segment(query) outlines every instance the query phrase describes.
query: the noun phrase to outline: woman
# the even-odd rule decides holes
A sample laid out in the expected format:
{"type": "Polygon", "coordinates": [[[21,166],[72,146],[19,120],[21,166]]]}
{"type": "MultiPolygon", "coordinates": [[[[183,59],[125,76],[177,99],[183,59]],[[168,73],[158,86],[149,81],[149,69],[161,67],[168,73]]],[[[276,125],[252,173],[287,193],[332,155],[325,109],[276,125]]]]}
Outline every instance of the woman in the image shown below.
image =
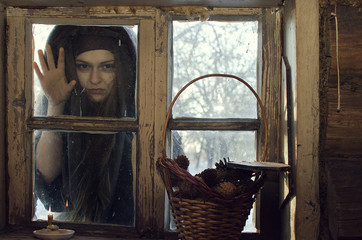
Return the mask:
{"type": "MultiPolygon", "coordinates": [[[[34,68],[46,96],[46,102],[47,116],[67,115],[81,116],[126,117],[135,117],[136,50],[134,37],[130,31],[124,27],[66,26],[56,26],[48,38],[46,52],[38,51],[40,66],[34,62],[34,68]]],[[[66,200],[70,203],[69,220],[84,221],[130,225],[134,223],[133,183],[131,155],[132,133],[102,134],[72,133],[61,133],[45,131],[39,136],[36,146],[36,183],[35,194],[46,207],[49,203],[53,211],[64,211],[66,200]]]]}

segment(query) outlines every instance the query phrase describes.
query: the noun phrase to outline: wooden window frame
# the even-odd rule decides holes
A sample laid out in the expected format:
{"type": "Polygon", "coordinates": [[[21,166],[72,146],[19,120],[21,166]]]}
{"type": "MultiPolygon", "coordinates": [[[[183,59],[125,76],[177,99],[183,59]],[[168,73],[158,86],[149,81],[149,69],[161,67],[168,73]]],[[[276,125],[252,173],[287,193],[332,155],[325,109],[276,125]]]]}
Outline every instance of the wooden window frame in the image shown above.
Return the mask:
{"type": "MultiPolygon", "coordinates": [[[[168,105],[170,101],[170,44],[170,28],[172,17],[181,13],[179,8],[164,9],[149,7],[66,7],[39,9],[23,9],[9,7],[7,11],[7,81],[6,85],[7,111],[8,194],[8,224],[15,226],[25,225],[34,228],[43,226],[44,222],[31,220],[33,216],[33,196],[32,189],[34,164],[32,154],[32,131],[38,129],[83,131],[88,128],[99,131],[115,131],[131,130],[137,132],[137,176],[143,176],[136,181],[136,219],[135,228],[112,226],[66,223],[61,223],[63,228],[67,227],[76,229],[79,234],[100,233],[104,236],[111,236],[135,238],[144,237],[155,238],[175,238],[175,234],[166,232],[164,226],[164,211],[165,193],[163,184],[155,166],[155,162],[162,152],[162,134],[168,105]],[[49,117],[32,117],[32,98],[32,53],[32,38],[31,27],[32,23],[64,24],[108,24],[112,25],[139,24],[138,51],[137,120],[129,121],[99,118],[77,118],[69,116],[49,117]]],[[[278,161],[280,144],[277,140],[278,134],[279,117],[281,44],[280,40],[281,30],[280,14],[273,8],[263,9],[216,8],[208,11],[211,15],[246,16],[259,16],[262,31],[259,57],[263,60],[258,67],[258,76],[261,80],[258,90],[264,103],[268,120],[268,144],[267,161],[278,161]]],[[[271,218],[262,213],[264,207],[276,202],[275,197],[261,193],[261,201],[260,225],[262,233],[269,234],[273,229],[265,225],[271,218]]],[[[263,138],[258,137],[259,141],[258,146],[262,146],[263,138]]],[[[258,135],[264,134],[262,125],[258,135]]]]}

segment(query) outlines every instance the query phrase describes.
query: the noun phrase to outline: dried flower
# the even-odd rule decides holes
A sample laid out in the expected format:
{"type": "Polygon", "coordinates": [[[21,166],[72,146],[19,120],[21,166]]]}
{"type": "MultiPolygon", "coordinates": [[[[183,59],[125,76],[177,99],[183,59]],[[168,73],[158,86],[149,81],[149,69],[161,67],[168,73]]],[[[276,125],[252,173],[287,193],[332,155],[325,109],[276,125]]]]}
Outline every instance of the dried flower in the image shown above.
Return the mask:
{"type": "Polygon", "coordinates": [[[236,187],[233,183],[229,182],[223,182],[219,184],[213,189],[227,199],[230,199],[235,196],[237,192],[237,188],[236,187]]]}
{"type": "Polygon", "coordinates": [[[186,180],[182,181],[179,181],[179,186],[178,184],[179,190],[179,197],[183,198],[194,199],[201,196],[202,195],[199,191],[195,186],[194,184],[186,180]]]}
{"type": "Polygon", "coordinates": [[[209,168],[207,169],[206,169],[200,173],[195,176],[197,176],[201,177],[207,185],[211,188],[215,186],[218,182],[217,181],[217,170],[215,169],[209,168]]]}
{"type": "Polygon", "coordinates": [[[190,163],[189,159],[184,155],[180,155],[175,158],[175,162],[182,168],[186,170],[187,170],[190,163]]]}

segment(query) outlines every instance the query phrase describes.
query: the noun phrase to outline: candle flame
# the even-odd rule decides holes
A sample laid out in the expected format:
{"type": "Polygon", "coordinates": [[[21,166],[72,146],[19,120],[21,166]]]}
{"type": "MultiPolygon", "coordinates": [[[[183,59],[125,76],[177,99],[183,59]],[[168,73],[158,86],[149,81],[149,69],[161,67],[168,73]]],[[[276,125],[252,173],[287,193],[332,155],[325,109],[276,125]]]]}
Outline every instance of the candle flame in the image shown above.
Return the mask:
{"type": "Polygon", "coordinates": [[[49,204],[49,214],[51,214],[51,204],[49,204]]]}
{"type": "Polygon", "coordinates": [[[70,206],[68,204],[68,200],[66,200],[66,207],[70,206]]]}

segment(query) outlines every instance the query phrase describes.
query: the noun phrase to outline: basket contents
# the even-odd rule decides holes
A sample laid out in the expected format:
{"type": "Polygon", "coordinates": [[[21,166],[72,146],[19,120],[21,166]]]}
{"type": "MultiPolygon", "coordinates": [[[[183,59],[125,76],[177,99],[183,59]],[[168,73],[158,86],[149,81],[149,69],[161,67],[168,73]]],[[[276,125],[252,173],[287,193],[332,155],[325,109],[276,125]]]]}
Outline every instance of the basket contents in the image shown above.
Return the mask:
{"type": "MultiPolygon", "coordinates": [[[[205,191],[209,192],[213,192],[212,196],[217,197],[217,200],[222,201],[227,201],[237,197],[242,194],[255,187],[255,183],[253,179],[257,173],[248,170],[234,169],[228,169],[226,166],[228,160],[224,158],[224,159],[215,164],[216,168],[208,168],[199,173],[194,176],[191,176],[184,172],[184,176],[188,176],[188,180],[192,179],[199,182],[201,189],[195,188],[192,181],[185,180],[178,178],[176,174],[183,170],[187,171],[189,165],[189,161],[187,157],[183,155],[181,155],[174,159],[179,168],[178,171],[175,165],[175,173],[171,173],[171,184],[173,188],[173,193],[175,197],[191,199],[197,199],[205,201],[213,201],[213,199],[207,196],[211,193],[205,194],[205,191]]],[[[172,160],[168,159],[169,163],[172,160]]]]}
{"type": "Polygon", "coordinates": [[[216,165],[216,168],[209,168],[193,176],[187,170],[189,163],[187,156],[181,155],[174,159],[166,158],[158,158],[157,165],[165,184],[169,196],[173,214],[179,235],[180,239],[239,239],[240,234],[243,229],[255,199],[255,195],[263,185],[263,175],[259,172],[255,172],[247,170],[227,168],[227,159],[220,160],[216,165]]]}

